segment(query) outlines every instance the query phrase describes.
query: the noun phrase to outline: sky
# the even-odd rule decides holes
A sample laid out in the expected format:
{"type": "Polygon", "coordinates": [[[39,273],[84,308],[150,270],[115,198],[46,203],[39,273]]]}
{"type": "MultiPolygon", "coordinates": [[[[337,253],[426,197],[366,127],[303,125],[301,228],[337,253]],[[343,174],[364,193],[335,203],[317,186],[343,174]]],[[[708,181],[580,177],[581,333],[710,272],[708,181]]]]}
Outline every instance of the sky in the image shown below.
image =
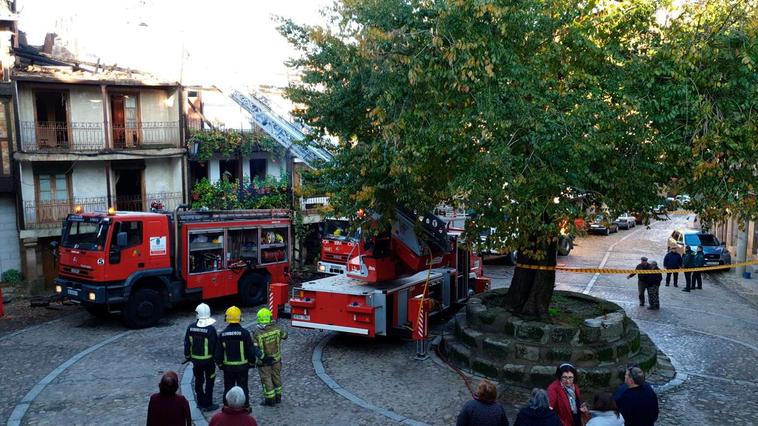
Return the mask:
{"type": "Polygon", "coordinates": [[[325,22],[319,11],[331,4],[331,0],[183,0],[179,2],[166,0],[17,0],[17,9],[20,15],[19,29],[26,32],[29,44],[42,45],[46,33],[55,32],[68,40],[69,47],[83,60],[117,65],[151,72],[163,78],[185,84],[257,86],[261,85],[286,86],[291,73],[283,62],[297,54],[277,31],[273,16],[283,16],[304,24],[321,24],[325,22]]]}

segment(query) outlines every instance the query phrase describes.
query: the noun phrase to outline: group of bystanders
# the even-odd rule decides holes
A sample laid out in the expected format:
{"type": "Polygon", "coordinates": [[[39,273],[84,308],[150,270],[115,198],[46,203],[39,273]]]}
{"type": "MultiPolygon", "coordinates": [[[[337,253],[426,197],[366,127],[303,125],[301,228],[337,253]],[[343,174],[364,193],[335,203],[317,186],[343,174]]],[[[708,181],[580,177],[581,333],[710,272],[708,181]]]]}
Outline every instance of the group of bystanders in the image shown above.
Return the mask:
{"type": "MultiPolygon", "coordinates": [[[[561,364],[556,370],[555,379],[545,390],[537,388],[533,389],[526,405],[520,409],[515,420],[514,426],[619,426],[623,425],[638,426],[653,426],[658,418],[659,410],[657,396],[651,386],[645,382],[644,371],[637,365],[629,365],[625,372],[625,379],[612,396],[606,392],[600,392],[594,395],[592,410],[582,398],[578,383],[578,371],[570,364],[561,364]]],[[[497,391],[494,384],[485,379],[480,382],[473,400],[466,403],[458,415],[457,426],[508,426],[509,422],[504,409],[497,401],[497,391]]]]}

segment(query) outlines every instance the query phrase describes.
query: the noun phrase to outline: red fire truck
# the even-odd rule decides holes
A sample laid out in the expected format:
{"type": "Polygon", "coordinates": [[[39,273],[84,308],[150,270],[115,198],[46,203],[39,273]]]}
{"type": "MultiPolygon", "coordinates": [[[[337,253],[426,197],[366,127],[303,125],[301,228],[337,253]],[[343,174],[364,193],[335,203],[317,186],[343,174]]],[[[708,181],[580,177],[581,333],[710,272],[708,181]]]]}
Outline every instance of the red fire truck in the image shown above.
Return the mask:
{"type": "Polygon", "coordinates": [[[151,326],[159,320],[165,308],[186,299],[203,300],[236,294],[243,305],[264,304],[270,282],[286,282],[289,271],[291,223],[288,212],[284,210],[196,211],[180,206],[175,212],[117,212],[110,208],[108,212],[82,213],[79,208],[64,221],[61,242],[57,247],[59,276],[55,283],[56,293],[85,306],[89,312],[98,316],[120,311],[127,325],[138,328],[151,326]]]}
{"type": "Polygon", "coordinates": [[[321,243],[322,243],[320,259],[318,263],[318,271],[323,273],[332,274],[344,274],[347,268],[346,266],[349,259],[357,253],[357,249],[360,238],[360,230],[350,231],[351,227],[349,221],[341,219],[327,219],[323,226],[321,243]]]}
{"type": "Polygon", "coordinates": [[[464,301],[472,294],[481,292],[489,288],[490,281],[482,276],[481,259],[459,245],[460,232],[449,232],[446,221],[432,215],[418,215],[399,210],[391,231],[371,238],[361,238],[354,254],[349,260],[346,273],[307,282],[292,290],[292,297],[287,300],[286,286],[273,285],[269,304],[275,313],[287,305],[291,311],[292,325],[306,328],[331,330],[368,336],[397,335],[419,339],[426,335],[425,320],[428,315],[440,312],[464,301]]]}

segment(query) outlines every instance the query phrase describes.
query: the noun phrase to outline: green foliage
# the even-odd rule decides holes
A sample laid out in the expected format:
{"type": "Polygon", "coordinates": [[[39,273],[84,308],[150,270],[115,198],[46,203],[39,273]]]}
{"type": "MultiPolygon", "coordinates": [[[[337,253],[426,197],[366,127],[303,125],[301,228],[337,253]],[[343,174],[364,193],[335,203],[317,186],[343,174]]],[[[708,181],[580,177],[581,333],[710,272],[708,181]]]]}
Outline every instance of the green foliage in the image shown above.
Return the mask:
{"type": "Polygon", "coordinates": [[[379,0],[368,2],[341,0],[329,11],[330,27],[307,27],[283,20],[280,30],[304,55],[290,64],[302,70],[302,84],[289,87],[288,96],[304,108],[297,113],[321,135],[332,134],[341,142],[334,163],[319,172],[318,191],[328,194],[336,215],[354,218],[359,208],[380,213],[388,221],[399,204],[427,212],[440,202],[471,208],[478,215],[468,231],[474,235],[493,226],[498,230],[493,238],[509,248],[538,259],[558,237],[560,227],[583,215],[587,204],[608,205],[612,215],[623,211],[649,212],[667,186],[700,195],[693,205],[711,218],[731,212],[754,217],[758,208],[755,203],[757,90],[755,1],[718,0],[704,4],[693,2],[663,24],[655,20],[664,3],[653,0],[556,0],[496,1],[450,0],[379,0]]]}
{"type": "Polygon", "coordinates": [[[249,157],[253,152],[260,151],[271,152],[278,156],[283,155],[283,148],[275,142],[273,138],[262,132],[245,132],[234,130],[193,130],[187,143],[189,147],[197,143],[198,145],[197,160],[204,161],[210,159],[217,153],[223,158],[232,158],[238,156],[249,157]]]}
{"type": "Polygon", "coordinates": [[[251,181],[246,179],[241,182],[224,179],[212,183],[207,179],[202,179],[192,188],[192,209],[198,209],[204,207],[213,210],[249,209],[288,209],[290,204],[288,189],[288,182],[286,176],[282,176],[278,179],[268,175],[265,179],[257,178],[251,181]]]}
{"type": "Polygon", "coordinates": [[[657,130],[656,140],[667,148],[666,159],[677,178],[672,186],[674,192],[693,195],[690,207],[701,213],[701,220],[706,223],[721,220],[730,214],[744,221],[758,218],[755,187],[758,180],[758,72],[758,10],[756,1],[713,0],[706,2],[686,2],[680,9],[671,11],[671,18],[651,34],[642,71],[648,78],[638,81],[640,92],[652,92],[656,96],[648,96],[644,105],[652,124],[657,130]]]}
{"type": "Polygon", "coordinates": [[[21,283],[23,279],[21,272],[17,270],[13,269],[8,269],[3,272],[1,277],[3,282],[7,283],[11,285],[17,285],[21,283]]]}

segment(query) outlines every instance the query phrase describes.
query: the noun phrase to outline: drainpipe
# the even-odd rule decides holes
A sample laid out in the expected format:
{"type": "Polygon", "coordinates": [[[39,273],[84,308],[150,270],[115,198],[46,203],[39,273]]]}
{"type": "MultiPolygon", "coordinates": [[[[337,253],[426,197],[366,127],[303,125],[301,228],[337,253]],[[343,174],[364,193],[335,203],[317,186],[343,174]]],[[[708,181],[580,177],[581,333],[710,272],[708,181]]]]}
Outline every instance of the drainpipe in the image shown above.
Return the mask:
{"type": "MultiPolygon", "coordinates": [[[[747,233],[749,226],[749,222],[745,221],[742,225],[743,225],[738,231],[737,239],[736,252],[736,260],[738,263],[746,261],[747,257],[747,233]]],[[[736,268],[736,273],[738,277],[742,277],[746,270],[746,266],[740,266],[736,268]]]]}

